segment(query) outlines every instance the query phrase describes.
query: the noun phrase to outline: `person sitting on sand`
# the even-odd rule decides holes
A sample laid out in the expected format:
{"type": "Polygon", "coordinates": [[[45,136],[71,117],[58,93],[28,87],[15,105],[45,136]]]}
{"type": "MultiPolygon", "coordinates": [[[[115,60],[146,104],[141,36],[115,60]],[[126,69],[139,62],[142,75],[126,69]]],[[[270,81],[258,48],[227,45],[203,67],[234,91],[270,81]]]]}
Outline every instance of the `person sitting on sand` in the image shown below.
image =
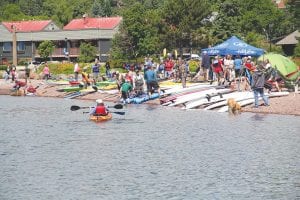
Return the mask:
{"type": "Polygon", "coordinates": [[[104,104],[102,99],[97,99],[96,102],[96,106],[91,108],[90,114],[96,116],[104,116],[108,115],[109,111],[108,110],[104,104]]]}

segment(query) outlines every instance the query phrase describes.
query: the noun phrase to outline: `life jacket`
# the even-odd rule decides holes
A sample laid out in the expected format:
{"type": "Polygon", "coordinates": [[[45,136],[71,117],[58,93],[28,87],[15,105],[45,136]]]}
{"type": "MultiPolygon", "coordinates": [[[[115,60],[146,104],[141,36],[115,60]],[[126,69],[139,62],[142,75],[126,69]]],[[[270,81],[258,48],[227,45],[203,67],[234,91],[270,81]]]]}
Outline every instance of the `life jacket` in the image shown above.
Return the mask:
{"type": "Polygon", "coordinates": [[[97,106],[96,109],[95,114],[98,115],[107,115],[108,114],[106,109],[105,106],[97,106]]]}

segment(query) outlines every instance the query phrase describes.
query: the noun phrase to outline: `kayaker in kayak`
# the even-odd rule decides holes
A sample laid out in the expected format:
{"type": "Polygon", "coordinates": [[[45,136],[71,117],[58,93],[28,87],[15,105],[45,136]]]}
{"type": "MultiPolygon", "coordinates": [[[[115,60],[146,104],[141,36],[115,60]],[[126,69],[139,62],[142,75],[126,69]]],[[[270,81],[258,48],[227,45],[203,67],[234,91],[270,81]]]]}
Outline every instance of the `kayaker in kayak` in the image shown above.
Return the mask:
{"type": "Polygon", "coordinates": [[[96,102],[96,106],[91,108],[90,114],[96,116],[105,116],[109,114],[109,112],[107,108],[105,106],[102,99],[97,99],[96,102]]]}

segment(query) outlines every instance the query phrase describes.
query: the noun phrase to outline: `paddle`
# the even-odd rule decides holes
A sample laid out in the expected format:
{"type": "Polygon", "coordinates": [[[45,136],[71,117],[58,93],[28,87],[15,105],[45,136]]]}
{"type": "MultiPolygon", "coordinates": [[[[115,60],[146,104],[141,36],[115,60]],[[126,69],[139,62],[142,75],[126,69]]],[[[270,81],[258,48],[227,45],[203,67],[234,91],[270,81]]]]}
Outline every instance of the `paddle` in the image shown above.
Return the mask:
{"type": "MultiPolygon", "coordinates": [[[[91,107],[82,107],[74,105],[72,105],[70,109],[71,111],[75,111],[81,109],[86,109],[91,107]]],[[[122,109],[123,107],[123,105],[121,104],[117,104],[113,106],[108,106],[108,108],[122,109]]]]}
{"type": "MultiPolygon", "coordinates": [[[[125,112],[113,112],[109,111],[109,113],[113,113],[121,115],[125,115],[125,112]]],[[[86,113],[90,113],[88,112],[82,112],[85,114],[86,113]]]]}

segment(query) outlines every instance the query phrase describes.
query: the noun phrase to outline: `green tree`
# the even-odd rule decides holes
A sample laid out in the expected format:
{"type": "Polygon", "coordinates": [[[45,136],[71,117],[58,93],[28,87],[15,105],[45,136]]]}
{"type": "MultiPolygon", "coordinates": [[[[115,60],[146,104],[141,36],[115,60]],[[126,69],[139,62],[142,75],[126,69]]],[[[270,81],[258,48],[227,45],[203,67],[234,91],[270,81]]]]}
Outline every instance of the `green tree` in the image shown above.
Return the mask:
{"type": "Polygon", "coordinates": [[[288,0],[287,3],[286,8],[287,6],[287,13],[290,17],[291,15],[290,19],[293,23],[293,26],[291,26],[295,29],[300,29],[300,1],[298,0],[288,0]]]}
{"type": "Polygon", "coordinates": [[[19,0],[19,4],[18,4],[23,12],[27,15],[30,16],[37,16],[42,14],[42,12],[41,8],[43,4],[43,0],[19,0]]]}
{"type": "Polygon", "coordinates": [[[112,8],[111,4],[112,4],[111,0],[98,0],[94,1],[92,8],[92,14],[95,16],[103,16],[101,17],[107,16],[111,16],[112,14],[112,8]]]}
{"type": "Polygon", "coordinates": [[[294,55],[292,56],[296,57],[300,57],[300,43],[299,41],[294,50],[294,55]]]}
{"type": "Polygon", "coordinates": [[[197,40],[201,38],[198,34],[197,30],[204,26],[203,25],[202,21],[209,15],[211,10],[210,3],[206,0],[196,0],[198,1],[190,0],[166,0],[161,12],[162,18],[162,24],[165,26],[161,28],[161,41],[164,41],[166,46],[172,49],[179,47],[181,48],[195,45],[197,40]]]}
{"type": "Polygon", "coordinates": [[[48,40],[44,41],[38,46],[38,51],[41,57],[45,59],[46,60],[51,56],[54,50],[55,46],[53,42],[51,41],[46,41],[48,40]]]}
{"type": "Polygon", "coordinates": [[[140,3],[136,3],[122,11],[123,22],[120,28],[120,33],[116,37],[113,43],[112,57],[115,57],[115,55],[123,55],[122,58],[127,57],[131,59],[139,57],[150,54],[151,55],[157,52],[157,51],[160,46],[160,41],[158,35],[158,30],[157,26],[159,23],[159,13],[154,10],[148,10],[140,3]]]}
{"type": "Polygon", "coordinates": [[[23,19],[25,19],[27,18],[25,14],[23,13],[18,5],[14,4],[6,4],[1,10],[1,15],[4,20],[9,21],[15,21],[23,19]]]}
{"type": "Polygon", "coordinates": [[[78,60],[80,62],[85,62],[83,63],[91,62],[95,58],[97,50],[96,47],[91,45],[92,44],[86,43],[81,43],[80,48],[80,54],[78,60]]]}

